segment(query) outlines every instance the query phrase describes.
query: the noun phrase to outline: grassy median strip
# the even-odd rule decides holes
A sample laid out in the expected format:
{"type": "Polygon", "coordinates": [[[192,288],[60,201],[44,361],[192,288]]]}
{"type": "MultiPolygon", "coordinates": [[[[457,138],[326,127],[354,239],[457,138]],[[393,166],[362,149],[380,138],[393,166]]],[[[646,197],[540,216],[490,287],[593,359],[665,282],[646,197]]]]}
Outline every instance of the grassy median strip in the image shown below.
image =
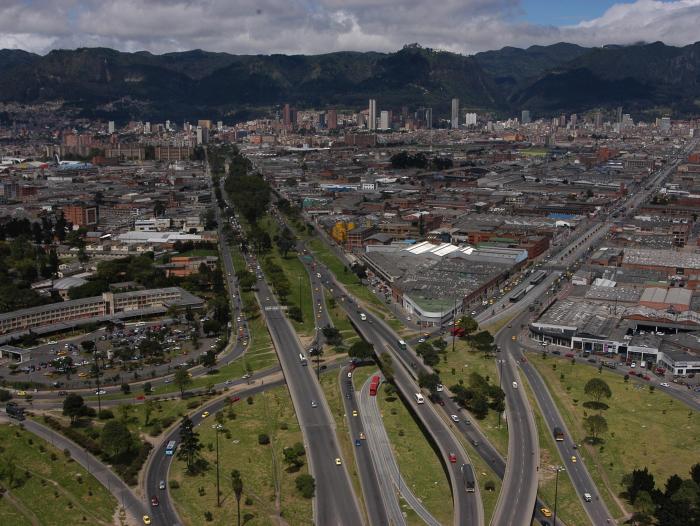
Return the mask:
{"type": "MultiPolygon", "coordinates": [[[[498,383],[497,364],[492,355],[488,356],[481,352],[472,349],[467,342],[458,338],[455,339],[455,352],[452,351],[452,338],[445,336],[448,344],[444,357],[444,361],[434,368],[439,369],[442,382],[449,387],[462,381],[467,385],[470,373],[475,372],[495,383],[498,383]]],[[[502,455],[506,456],[508,451],[508,429],[502,417],[499,424],[499,417],[497,412],[490,410],[485,418],[477,422],[480,428],[489,441],[502,455]]]]}
{"type": "Polygon", "coordinates": [[[2,447],[0,458],[3,474],[1,478],[3,487],[8,491],[0,501],[0,524],[8,525],[39,524],[49,526],[62,526],[68,524],[111,524],[118,502],[97,480],[78,464],[48,443],[17,426],[0,425],[0,443],[2,447]]]}
{"type": "Polygon", "coordinates": [[[700,448],[700,420],[696,412],[657,389],[652,391],[648,383],[640,384],[605,369],[600,372],[594,368],[580,363],[573,365],[569,359],[546,357],[532,353],[529,360],[540,371],[570,431],[575,442],[583,444],[587,433],[584,427],[584,418],[598,412],[583,405],[591,398],[584,394],[584,386],[591,378],[600,378],[608,384],[613,396],[602,401],[610,407],[601,412],[608,424],[608,431],[601,435],[603,442],[594,446],[587,444],[580,449],[580,453],[587,456],[588,467],[612,514],[619,514],[617,497],[624,489],[622,477],[633,470],[647,467],[661,485],[673,474],[686,475],[700,448]],[[634,452],[630,451],[629,444],[624,438],[634,435],[634,452]]]}
{"type": "Polygon", "coordinates": [[[186,474],[184,462],[176,460],[171,468],[169,485],[178,511],[187,525],[208,524],[226,526],[236,523],[236,502],[231,483],[231,471],[235,469],[240,472],[243,485],[241,504],[242,524],[277,524],[280,517],[289,524],[312,524],[312,501],[301,496],[295,485],[296,477],[308,473],[307,457],[303,457],[304,465],[295,472],[284,461],[283,449],[304,440],[286,387],[279,387],[252,397],[252,404],[244,399],[223,411],[222,424],[224,428],[219,434],[220,480],[222,507],[216,507],[215,430],[211,427],[217,423],[213,414],[196,429],[203,445],[202,454],[208,466],[194,475],[186,474]]]}
{"type": "MultiPolygon", "coordinates": [[[[527,381],[524,381],[526,392],[534,414],[540,449],[540,457],[538,477],[538,494],[550,507],[553,512],[556,478],[556,467],[561,466],[563,462],[556,447],[554,440],[543,417],[533,393],[527,381]]],[[[591,524],[573,485],[566,472],[560,472],[558,480],[557,503],[557,517],[569,526],[579,526],[591,524]]]]}
{"type": "Polygon", "coordinates": [[[400,472],[408,486],[437,520],[442,524],[451,524],[453,520],[453,505],[450,485],[442,464],[419,426],[400,397],[394,394],[386,396],[383,383],[377,397],[386,430],[389,437],[400,472]]]}

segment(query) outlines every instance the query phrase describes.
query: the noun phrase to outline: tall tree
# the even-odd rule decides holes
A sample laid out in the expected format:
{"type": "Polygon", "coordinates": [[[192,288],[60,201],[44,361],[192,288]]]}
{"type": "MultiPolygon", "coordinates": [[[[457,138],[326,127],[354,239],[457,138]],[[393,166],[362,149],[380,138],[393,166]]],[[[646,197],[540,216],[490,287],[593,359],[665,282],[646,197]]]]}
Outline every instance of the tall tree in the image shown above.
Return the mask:
{"type": "Polygon", "coordinates": [[[175,373],[173,381],[175,385],[179,389],[181,393],[181,397],[184,397],[184,393],[187,388],[192,384],[192,380],[187,369],[183,368],[178,368],[175,373]]]}
{"type": "Polygon", "coordinates": [[[612,392],[609,386],[605,381],[600,378],[593,378],[585,384],[584,389],[585,394],[591,397],[599,404],[602,398],[609,398],[612,396],[612,392]]]}
{"type": "Polygon", "coordinates": [[[81,396],[75,393],[69,393],[63,402],[63,414],[70,417],[71,424],[74,424],[77,418],[85,413],[86,407],[84,400],[81,396]]]}
{"type": "Polygon", "coordinates": [[[584,421],[584,426],[594,440],[597,440],[600,434],[607,432],[608,428],[607,420],[601,415],[595,414],[587,417],[584,421]]]}
{"type": "Polygon", "coordinates": [[[234,492],[236,498],[237,506],[237,516],[238,518],[237,525],[240,526],[241,522],[240,511],[240,503],[243,491],[243,484],[240,472],[235,469],[231,471],[231,480],[232,488],[234,492]]]}
{"type": "Polygon", "coordinates": [[[180,445],[178,449],[178,459],[186,461],[187,470],[190,474],[194,472],[197,462],[201,457],[201,453],[202,445],[199,439],[198,433],[194,431],[194,427],[193,423],[189,417],[185,416],[181,422],[180,431],[180,445]]]}

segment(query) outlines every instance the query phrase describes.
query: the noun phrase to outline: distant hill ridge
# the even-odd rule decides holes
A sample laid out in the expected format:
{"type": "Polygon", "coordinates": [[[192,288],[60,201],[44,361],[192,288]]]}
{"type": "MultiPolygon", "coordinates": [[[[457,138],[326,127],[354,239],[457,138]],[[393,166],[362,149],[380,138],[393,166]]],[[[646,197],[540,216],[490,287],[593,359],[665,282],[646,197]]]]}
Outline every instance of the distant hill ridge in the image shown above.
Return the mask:
{"type": "Polygon", "coordinates": [[[631,112],[657,109],[677,115],[697,114],[700,97],[700,42],[680,48],[657,43],[593,48],[564,43],[522,49],[509,47],[468,56],[409,45],[394,53],[339,52],[320,55],[236,55],[198,50],[157,55],[146,52],[127,53],[105,48],[82,48],[74,50],[55,50],[43,56],[20,50],[0,50],[0,101],[27,103],[61,101],[82,111],[85,116],[120,119],[137,118],[184,118],[233,116],[239,118],[287,101],[298,108],[322,107],[362,108],[370,97],[378,99],[378,107],[397,110],[404,105],[411,107],[432,106],[436,115],[448,115],[451,97],[459,97],[462,108],[511,114],[527,108],[536,116],[619,106],[631,112]]]}

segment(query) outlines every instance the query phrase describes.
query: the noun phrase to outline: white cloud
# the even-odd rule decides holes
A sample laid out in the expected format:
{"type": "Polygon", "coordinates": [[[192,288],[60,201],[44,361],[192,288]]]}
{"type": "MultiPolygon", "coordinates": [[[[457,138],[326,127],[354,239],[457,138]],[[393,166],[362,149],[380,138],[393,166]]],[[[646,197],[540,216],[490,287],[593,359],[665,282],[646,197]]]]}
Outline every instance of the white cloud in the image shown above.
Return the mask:
{"type": "Polygon", "coordinates": [[[661,40],[669,44],[682,45],[694,42],[697,37],[696,23],[700,18],[700,0],[638,0],[633,3],[616,4],[599,17],[570,26],[552,27],[521,22],[522,8],[518,0],[149,0],[0,0],[0,46],[44,52],[57,47],[106,46],[129,51],[146,49],[156,53],[197,48],[238,53],[318,53],[342,50],[360,50],[394,51],[407,43],[417,42],[425,46],[465,53],[469,53],[511,45],[520,47],[566,41],[589,45],[661,40]]]}

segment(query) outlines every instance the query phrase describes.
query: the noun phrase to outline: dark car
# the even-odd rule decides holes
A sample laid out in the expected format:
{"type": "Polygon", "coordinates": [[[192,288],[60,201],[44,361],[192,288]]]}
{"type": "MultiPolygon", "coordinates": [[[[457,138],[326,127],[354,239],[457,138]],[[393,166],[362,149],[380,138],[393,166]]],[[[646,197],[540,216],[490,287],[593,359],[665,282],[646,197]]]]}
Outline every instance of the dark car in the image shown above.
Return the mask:
{"type": "Polygon", "coordinates": [[[159,506],[159,501],[157,497],[156,496],[152,496],[154,497],[151,497],[151,504],[154,508],[155,507],[159,506]]]}

